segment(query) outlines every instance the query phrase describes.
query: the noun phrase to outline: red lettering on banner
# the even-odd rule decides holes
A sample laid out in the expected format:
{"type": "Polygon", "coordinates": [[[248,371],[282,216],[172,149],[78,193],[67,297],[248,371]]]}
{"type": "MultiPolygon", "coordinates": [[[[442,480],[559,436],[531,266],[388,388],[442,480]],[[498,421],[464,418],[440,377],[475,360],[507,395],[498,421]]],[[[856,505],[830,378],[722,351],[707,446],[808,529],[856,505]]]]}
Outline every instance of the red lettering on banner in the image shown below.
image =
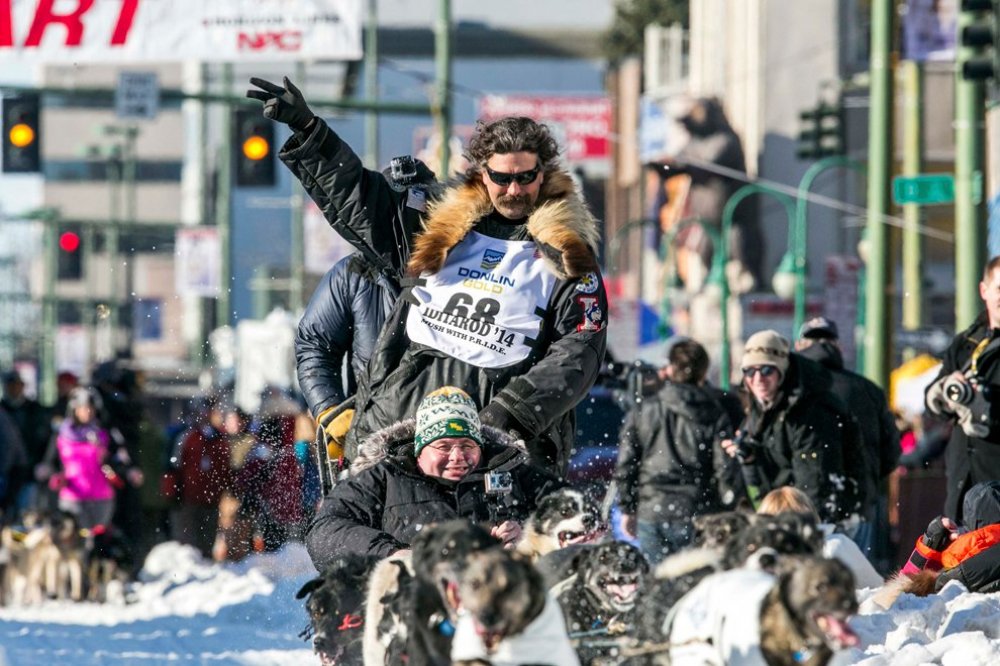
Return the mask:
{"type": "Polygon", "coordinates": [[[82,41],[84,26],[80,18],[94,5],[94,0],[78,0],[77,7],[72,13],[57,15],[52,10],[56,0],[40,0],[24,46],[26,47],[39,46],[45,29],[51,24],[60,23],[66,27],[67,33],[65,45],[70,46],[79,46],[82,41]]]}
{"type": "Polygon", "coordinates": [[[110,45],[114,46],[119,45],[124,45],[127,40],[129,31],[132,27],[135,15],[139,4],[139,0],[123,0],[122,7],[111,38],[110,45]]]}
{"type": "Polygon", "coordinates": [[[266,31],[253,33],[239,32],[237,38],[237,46],[239,50],[245,50],[258,51],[272,49],[283,51],[295,51],[300,50],[302,42],[302,32],[297,30],[286,30],[282,31],[266,31]]]}
{"type": "Polygon", "coordinates": [[[0,0],[0,47],[12,47],[14,43],[13,38],[12,0],[0,0]]]}

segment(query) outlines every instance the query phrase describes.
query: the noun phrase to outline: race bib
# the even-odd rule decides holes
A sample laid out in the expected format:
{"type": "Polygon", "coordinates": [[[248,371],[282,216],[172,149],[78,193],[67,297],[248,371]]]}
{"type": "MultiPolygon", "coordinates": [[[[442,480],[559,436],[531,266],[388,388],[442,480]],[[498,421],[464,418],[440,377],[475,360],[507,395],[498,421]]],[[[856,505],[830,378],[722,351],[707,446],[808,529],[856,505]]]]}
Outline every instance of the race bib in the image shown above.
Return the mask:
{"type": "Polygon", "coordinates": [[[481,368],[498,368],[513,365],[528,357],[540,333],[544,314],[557,278],[547,270],[532,241],[505,241],[470,232],[450,253],[442,269],[438,273],[421,275],[420,283],[411,290],[414,300],[407,317],[407,334],[412,341],[434,348],[458,359],[481,368]]]}

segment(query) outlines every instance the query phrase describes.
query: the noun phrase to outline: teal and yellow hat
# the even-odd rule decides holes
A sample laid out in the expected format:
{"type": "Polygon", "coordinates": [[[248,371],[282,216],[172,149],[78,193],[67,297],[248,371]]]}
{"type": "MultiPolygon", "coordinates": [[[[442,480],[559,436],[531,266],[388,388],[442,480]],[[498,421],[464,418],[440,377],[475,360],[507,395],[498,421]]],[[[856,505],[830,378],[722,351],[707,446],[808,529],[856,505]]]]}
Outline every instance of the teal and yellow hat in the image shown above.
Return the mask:
{"type": "Polygon", "coordinates": [[[469,438],[482,445],[481,425],[476,404],[466,392],[456,387],[446,386],[433,391],[424,398],[418,407],[416,414],[415,455],[419,455],[422,449],[434,441],[446,438],[469,438]]]}

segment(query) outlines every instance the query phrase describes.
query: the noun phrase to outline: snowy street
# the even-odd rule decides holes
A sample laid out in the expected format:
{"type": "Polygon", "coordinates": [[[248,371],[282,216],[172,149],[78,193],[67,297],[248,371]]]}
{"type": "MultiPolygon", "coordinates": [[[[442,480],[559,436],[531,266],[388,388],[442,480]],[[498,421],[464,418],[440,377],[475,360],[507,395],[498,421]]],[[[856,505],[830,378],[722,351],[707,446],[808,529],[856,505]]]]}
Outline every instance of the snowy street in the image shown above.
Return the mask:
{"type": "MultiPolygon", "coordinates": [[[[302,544],[292,543],[274,555],[255,555],[239,565],[214,565],[199,558],[192,549],[168,542],[155,549],[148,560],[133,602],[128,605],[48,602],[38,607],[0,609],[0,662],[3,666],[139,664],[232,664],[260,666],[305,665],[319,663],[306,643],[297,636],[307,621],[301,602],[293,597],[301,585],[312,576],[312,568],[302,544]]],[[[834,664],[913,666],[932,664],[969,666],[995,664],[1000,653],[1000,594],[970,594],[953,582],[938,595],[922,599],[910,596],[899,598],[892,612],[872,612],[866,600],[873,591],[860,592],[861,613],[850,622],[862,640],[861,648],[838,654],[834,664]]]]}

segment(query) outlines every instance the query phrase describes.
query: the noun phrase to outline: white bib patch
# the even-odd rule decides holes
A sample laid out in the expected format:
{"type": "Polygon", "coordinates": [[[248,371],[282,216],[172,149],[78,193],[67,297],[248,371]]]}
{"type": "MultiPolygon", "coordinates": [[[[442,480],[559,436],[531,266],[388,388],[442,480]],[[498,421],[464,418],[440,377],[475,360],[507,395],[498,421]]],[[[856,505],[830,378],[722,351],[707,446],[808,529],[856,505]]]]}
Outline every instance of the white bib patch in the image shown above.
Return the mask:
{"type": "Polygon", "coordinates": [[[541,329],[543,314],[556,281],[537,255],[534,241],[505,241],[470,232],[449,254],[443,267],[435,274],[422,274],[424,283],[411,289],[416,301],[410,308],[407,318],[407,334],[412,341],[434,348],[462,361],[483,368],[498,368],[513,365],[527,358],[541,329]]]}
{"type": "Polygon", "coordinates": [[[426,212],[426,192],[422,189],[418,187],[411,187],[407,193],[407,198],[406,207],[417,210],[421,212],[426,212]]]}

